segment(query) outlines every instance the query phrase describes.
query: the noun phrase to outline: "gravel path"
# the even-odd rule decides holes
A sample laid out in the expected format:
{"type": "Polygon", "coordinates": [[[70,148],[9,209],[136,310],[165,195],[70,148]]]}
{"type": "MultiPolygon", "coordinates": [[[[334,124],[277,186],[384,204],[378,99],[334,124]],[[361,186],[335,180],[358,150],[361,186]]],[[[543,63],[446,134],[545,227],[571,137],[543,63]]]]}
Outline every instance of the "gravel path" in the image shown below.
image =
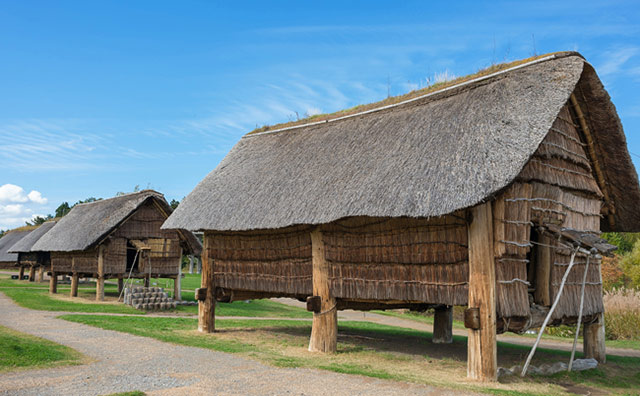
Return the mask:
{"type": "Polygon", "coordinates": [[[146,338],[95,328],[54,318],[61,313],[29,310],[18,306],[0,292],[0,324],[27,333],[51,340],[76,349],[90,358],[92,362],[86,365],[49,369],[34,370],[0,374],[0,395],[100,395],[135,390],[140,390],[152,395],[367,395],[433,395],[464,394],[430,387],[308,369],[269,367],[258,362],[232,355],[204,349],[174,345],[146,338]]]}

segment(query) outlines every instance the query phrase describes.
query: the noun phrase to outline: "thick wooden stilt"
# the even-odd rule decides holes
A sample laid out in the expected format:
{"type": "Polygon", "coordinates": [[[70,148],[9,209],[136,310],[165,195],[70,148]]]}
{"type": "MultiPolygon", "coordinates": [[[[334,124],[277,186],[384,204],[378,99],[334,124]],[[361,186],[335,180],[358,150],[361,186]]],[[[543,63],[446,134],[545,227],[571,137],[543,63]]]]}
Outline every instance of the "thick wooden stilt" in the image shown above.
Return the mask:
{"type": "Polygon", "coordinates": [[[554,259],[553,260],[554,254],[551,247],[553,242],[549,236],[543,235],[540,239],[540,245],[536,247],[538,253],[536,257],[536,266],[534,301],[539,304],[548,307],[552,305],[551,296],[551,271],[554,259]]]}
{"type": "Polygon", "coordinates": [[[30,266],[29,275],[29,282],[34,282],[35,280],[35,268],[34,266],[30,266]]]}
{"type": "Polygon", "coordinates": [[[472,220],[468,228],[469,260],[469,308],[477,308],[479,313],[479,329],[469,329],[468,342],[468,377],[474,379],[487,382],[496,381],[497,377],[496,313],[495,290],[496,280],[495,271],[492,216],[491,203],[483,203],[471,209],[472,220]]]}
{"type": "Polygon", "coordinates": [[[182,255],[180,255],[180,264],[178,268],[178,274],[174,281],[174,300],[178,301],[182,300],[181,295],[181,288],[182,268],[182,255]]]}
{"type": "Polygon", "coordinates": [[[325,250],[322,232],[317,229],[311,232],[312,252],[313,296],[320,296],[320,313],[313,313],[312,331],[309,346],[309,351],[316,352],[334,353],[337,349],[337,308],[336,299],[332,297],[329,282],[329,264],[325,258],[325,250]]]}
{"type": "Polygon", "coordinates": [[[42,265],[38,267],[38,271],[37,278],[38,282],[43,282],[44,280],[44,265],[43,267],[42,265]]]}
{"type": "Polygon", "coordinates": [[[452,333],[453,307],[449,306],[443,306],[435,309],[434,321],[433,331],[432,342],[438,344],[449,344],[453,342],[452,333]]]}
{"type": "Polygon", "coordinates": [[[53,294],[57,293],[57,275],[56,273],[52,271],[51,273],[50,282],[50,286],[49,291],[52,295],[53,294]]]}
{"type": "Polygon", "coordinates": [[[19,271],[19,280],[23,280],[24,278],[24,272],[25,268],[24,266],[20,266],[19,271]]]}
{"type": "Polygon", "coordinates": [[[73,273],[71,279],[71,284],[70,297],[77,297],[78,293],[79,276],[78,273],[73,273]]]}
{"type": "Polygon", "coordinates": [[[122,276],[119,276],[118,279],[118,292],[119,296],[121,294],[124,287],[124,281],[122,276]]]}
{"type": "Polygon", "coordinates": [[[205,232],[202,256],[202,268],[201,287],[206,289],[206,294],[204,299],[199,301],[198,320],[198,331],[206,333],[211,333],[215,331],[215,291],[214,268],[213,270],[214,260],[210,259],[209,244],[209,237],[205,232]]]}
{"type": "Polygon", "coordinates": [[[104,301],[104,283],[105,279],[104,270],[104,252],[105,246],[101,244],[98,249],[99,250],[98,255],[98,277],[96,280],[96,301],[104,301]]]}
{"type": "Polygon", "coordinates": [[[594,358],[600,363],[606,363],[605,331],[604,316],[602,312],[597,321],[591,324],[584,325],[583,343],[584,358],[594,358]]]}
{"type": "Polygon", "coordinates": [[[150,278],[149,276],[145,276],[144,281],[144,287],[150,287],[150,278]]]}

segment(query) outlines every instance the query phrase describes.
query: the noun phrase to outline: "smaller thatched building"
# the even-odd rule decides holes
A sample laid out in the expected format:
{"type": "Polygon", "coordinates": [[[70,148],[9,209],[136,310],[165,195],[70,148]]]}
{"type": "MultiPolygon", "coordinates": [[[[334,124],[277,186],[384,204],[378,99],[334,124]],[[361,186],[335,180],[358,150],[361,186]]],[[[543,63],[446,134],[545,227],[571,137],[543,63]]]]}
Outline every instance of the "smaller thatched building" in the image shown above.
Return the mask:
{"type": "MultiPolygon", "coordinates": [[[[0,269],[15,269],[18,264],[18,254],[9,252],[10,248],[19,241],[28,235],[33,229],[32,227],[22,227],[6,232],[0,239],[0,269]]],[[[22,279],[23,272],[19,278],[22,279]]]]}
{"type": "Polygon", "coordinates": [[[45,271],[50,272],[50,256],[49,252],[32,252],[31,250],[34,244],[56,224],[56,221],[49,221],[44,223],[21,239],[9,249],[9,253],[14,253],[18,255],[17,265],[20,269],[20,274],[24,273],[25,268],[29,268],[29,281],[35,281],[34,273],[38,271],[37,277],[38,281],[42,281],[44,276],[45,271]]]}
{"type": "Polygon", "coordinates": [[[160,227],[173,211],[161,193],[151,190],[144,191],[77,205],[31,247],[31,252],[50,252],[51,266],[51,278],[50,291],[55,294],[57,287],[57,275],[68,275],[72,277],[71,296],[77,296],[77,287],[80,278],[97,278],[96,300],[104,300],[104,279],[117,279],[121,290],[124,278],[145,278],[147,285],[150,278],[168,278],[175,279],[176,292],[180,288],[182,254],[201,254],[201,245],[198,239],[190,232],[182,230],[161,230],[160,227]]]}

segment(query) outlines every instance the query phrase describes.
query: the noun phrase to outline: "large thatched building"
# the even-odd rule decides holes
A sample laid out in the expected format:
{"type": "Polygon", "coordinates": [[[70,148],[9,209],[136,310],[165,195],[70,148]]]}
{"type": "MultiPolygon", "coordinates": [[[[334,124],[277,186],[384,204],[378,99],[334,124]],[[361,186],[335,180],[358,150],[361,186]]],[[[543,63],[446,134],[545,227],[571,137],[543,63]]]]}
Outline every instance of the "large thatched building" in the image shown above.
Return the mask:
{"type": "Polygon", "coordinates": [[[16,269],[18,262],[18,254],[9,252],[10,248],[16,243],[28,235],[32,231],[33,227],[22,227],[17,229],[6,232],[0,239],[0,269],[16,269]]]}
{"type": "Polygon", "coordinates": [[[309,350],[333,351],[336,344],[336,309],[404,308],[436,308],[435,338],[447,342],[450,333],[451,305],[468,306],[466,324],[469,328],[469,376],[492,380],[496,371],[495,332],[522,331],[539,325],[561,289],[562,279],[577,245],[581,246],[550,323],[557,324],[577,322],[583,275],[590,259],[585,285],[584,314],[586,354],[604,359],[602,288],[598,255],[591,248],[610,249],[597,238],[601,231],[640,231],[640,191],[618,115],[593,67],[577,53],[556,53],[467,78],[393,104],[313,122],[251,133],[243,137],[221,163],[189,194],[163,227],[204,231],[203,280],[200,309],[200,330],[213,331],[214,301],[277,296],[309,297],[308,306],[315,314],[309,350]]]}
{"type": "Polygon", "coordinates": [[[43,274],[50,271],[50,256],[49,252],[32,252],[31,250],[34,244],[52,228],[56,223],[55,219],[44,223],[24,237],[10,248],[9,252],[14,253],[18,255],[17,265],[20,269],[20,274],[24,273],[25,268],[28,268],[30,273],[29,280],[34,282],[36,269],[38,272],[38,281],[42,281],[44,277],[43,274]]]}
{"type": "Polygon", "coordinates": [[[71,295],[76,297],[79,278],[97,278],[97,300],[104,300],[104,279],[117,278],[121,287],[124,278],[142,278],[148,281],[151,277],[175,279],[176,290],[179,286],[182,254],[200,254],[201,248],[200,242],[191,232],[182,230],[161,230],[160,226],[173,211],[161,193],[150,190],[144,191],[77,205],[31,247],[31,252],[49,252],[51,263],[51,292],[56,292],[57,275],[70,275],[72,279],[71,295]]]}

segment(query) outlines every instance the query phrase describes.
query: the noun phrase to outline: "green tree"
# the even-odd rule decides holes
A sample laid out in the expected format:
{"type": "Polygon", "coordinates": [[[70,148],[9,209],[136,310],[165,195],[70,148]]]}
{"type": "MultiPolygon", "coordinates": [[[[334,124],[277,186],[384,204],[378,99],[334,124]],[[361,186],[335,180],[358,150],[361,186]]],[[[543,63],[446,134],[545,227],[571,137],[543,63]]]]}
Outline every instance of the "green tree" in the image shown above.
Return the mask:
{"type": "Polygon", "coordinates": [[[634,245],[640,238],[640,233],[627,233],[611,232],[609,233],[604,233],[600,236],[605,239],[610,243],[618,247],[617,254],[625,254],[631,252],[634,247],[634,245]]]}
{"type": "Polygon", "coordinates": [[[178,206],[180,202],[174,199],[172,199],[170,203],[169,203],[172,209],[175,210],[178,206]]]}
{"type": "Polygon", "coordinates": [[[33,226],[42,224],[47,221],[53,219],[53,216],[50,214],[44,217],[40,216],[36,216],[29,221],[24,222],[29,226],[33,226]]]}
{"type": "Polygon", "coordinates": [[[625,277],[627,281],[626,283],[628,287],[636,289],[640,289],[640,239],[634,243],[633,247],[630,252],[628,252],[622,256],[621,261],[621,266],[625,277]]]}
{"type": "Polygon", "coordinates": [[[65,216],[71,209],[68,202],[64,202],[58,206],[55,211],[55,217],[58,218],[65,216]]]}

